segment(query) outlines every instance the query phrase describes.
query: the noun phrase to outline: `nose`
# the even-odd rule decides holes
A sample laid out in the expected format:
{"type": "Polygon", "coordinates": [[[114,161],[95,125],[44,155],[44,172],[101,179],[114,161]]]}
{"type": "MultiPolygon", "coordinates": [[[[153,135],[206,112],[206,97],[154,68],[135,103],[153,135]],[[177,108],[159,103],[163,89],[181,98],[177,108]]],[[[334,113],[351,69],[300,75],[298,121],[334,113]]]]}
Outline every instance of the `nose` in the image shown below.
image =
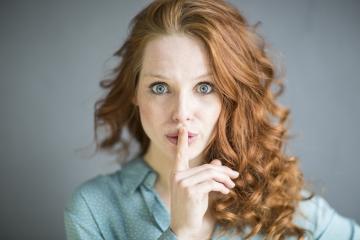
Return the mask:
{"type": "Polygon", "coordinates": [[[192,118],[192,106],[194,103],[189,95],[188,95],[181,93],[174,97],[172,112],[172,120],[178,123],[185,123],[191,120],[192,118]]]}

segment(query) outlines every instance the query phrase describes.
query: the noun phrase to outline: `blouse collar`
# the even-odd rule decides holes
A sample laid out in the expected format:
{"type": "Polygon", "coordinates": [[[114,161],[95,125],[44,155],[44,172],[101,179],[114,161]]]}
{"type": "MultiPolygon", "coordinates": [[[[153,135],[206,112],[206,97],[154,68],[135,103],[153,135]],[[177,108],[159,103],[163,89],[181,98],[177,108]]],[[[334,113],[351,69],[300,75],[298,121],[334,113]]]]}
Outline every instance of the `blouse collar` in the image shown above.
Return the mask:
{"type": "Polygon", "coordinates": [[[138,156],[124,164],[119,172],[119,179],[123,186],[124,192],[130,194],[134,193],[140,185],[144,185],[147,189],[153,189],[157,178],[158,177],[158,173],[146,163],[142,156],[138,156]]]}

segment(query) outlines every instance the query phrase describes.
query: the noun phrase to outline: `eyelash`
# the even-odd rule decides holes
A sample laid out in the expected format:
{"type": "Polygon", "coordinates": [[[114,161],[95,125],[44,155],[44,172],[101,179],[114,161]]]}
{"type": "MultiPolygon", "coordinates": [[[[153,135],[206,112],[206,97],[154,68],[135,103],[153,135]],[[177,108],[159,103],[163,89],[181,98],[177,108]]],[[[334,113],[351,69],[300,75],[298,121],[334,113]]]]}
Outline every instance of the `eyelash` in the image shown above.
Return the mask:
{"type": "MultiPolygon", "coordinates": [[[[154,93],[153,87],[157,85],[163,84],[164,85],[168,85],[164,82],[156,81],[158,82],[152,82],[154,83],[150,84],[149,88],[152,94],[159,95],[163,95],[167,93],[160,94],[162,93],[159,94],[155,92],[154,93]]],[[[212,83],[203,81],[204,82],[199,82],[198,85],[206,84],[210,86],[211,90],[207,93],[201,93],[199,94],[205,95],[212,94],[210,93],[214,92],[214,85],[212,83]]]]}

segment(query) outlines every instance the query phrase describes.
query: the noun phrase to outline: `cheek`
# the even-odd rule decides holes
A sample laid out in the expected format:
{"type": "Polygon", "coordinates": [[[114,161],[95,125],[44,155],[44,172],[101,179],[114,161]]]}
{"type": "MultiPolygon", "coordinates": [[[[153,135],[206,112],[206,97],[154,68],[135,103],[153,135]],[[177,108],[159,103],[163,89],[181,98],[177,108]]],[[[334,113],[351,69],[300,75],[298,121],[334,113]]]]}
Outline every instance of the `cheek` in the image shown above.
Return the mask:
{"type": "Polygon", "coordinates": [[[151,132],[155,130],[156,126],[161,122],[161,120],[159,116],[163,116],[162,109],[157,106],[158,105],[153,102],[146,99],[142,99],[144,100],[139,103],[139,106],[140,116],[141,122],[145,131],[148,135],[151,135],[151,132]]]}
{"type": "Polygon", "coordinates": [[[209,135],[214,129],[220,114],[220,110],[216,109],[213,110],[217,110],[215,111],[213,111],[209,112],[207,118],[208,128],[210,131],[209,135]]]}
{"type": "Polygon", "coordinates": [[[221,109],[221,105],[220,100],[216,99],[211,99],[213,100],[206,103],[206,107],[201,108],[206,111],[202,112],[204,113],[202,117],[204,121],[206,121],[209,126],[207,127],[211,127],[216,124],[217,121],[220,115],[221,109]],[[210,106],[212,107],[209,107],[210,106]]]}
{"type": "Polygon", "coordinates": [[[205,129],[203,129],[205,135],[204,135],[208,142],[210,136],[211,136],[214,131],[216,127],[217,122],[219,118],[221,110],[221,105],[216,102],[215,104],[213,101],[213,105],[209,105],[214,107],[210,108],[207,108],[206,115],[207,116],[203,115],[203,120],[205,129]]]}

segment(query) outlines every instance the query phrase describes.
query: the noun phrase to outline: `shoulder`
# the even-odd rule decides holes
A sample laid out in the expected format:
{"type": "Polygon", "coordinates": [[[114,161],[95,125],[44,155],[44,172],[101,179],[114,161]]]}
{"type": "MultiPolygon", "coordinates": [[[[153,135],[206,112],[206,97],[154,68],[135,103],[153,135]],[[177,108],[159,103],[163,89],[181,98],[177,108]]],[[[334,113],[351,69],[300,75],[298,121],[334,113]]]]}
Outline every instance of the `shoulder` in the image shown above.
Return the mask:
{"type": "Polygon", "coordinates": [[[101,233],[104,234],[108,233],[112,222],[119,222],[123,221],[121,212],[119,212],[118,208],[124,201],[122,190],[122,184],[118,176],[121,175],[121,169],[113,173],[104,175],[99,175],[88,180],[76,187],[71,196],[66,203],[64,210],[64,219],[67,236],[88,236],[89,233],[92,236],[97,236],[101,233]]]}
{"type": "Polygon", "coordinates": [[[70,198],[67,202],[65,210],[73,212],[85,212],[85,210],[92,210],[89,209],[98,206],[100,207],[107,203],[113,194],[115,189],[121,189],[121,184],[118,179],[117,175],[120,174],[120,169],[114,173],[105,175],[98,175],[84,182],[75,188],[70,198]]]}
{"type": "Polygon", "coordinates": [[[82,196],[83,197],[87,199],[96,199],[100,200],[98,197],[110,194],[114,189],[122,188],[122,184],[120,180],[119,175],[121,175],[122,171],[121,170],[117,170],[117,171],[110,174],[104,174],[98,175],[84,182],[77,187],[74,191],[74,195],[78,197],[82,196]]]}
{"type": "Polygon", "coordinates": [[[98,175],[84,182],[75,188],[65,205],[64,212],[64,220],[66,232],[68,239],[101,239],[107,236],[111,238],[113,231],[112,227],[116,224],[118,233],[126,232],[123,228],[126,217],[129,213],[125,211],[132,205],[133,199],[138,195],[134,194],[132,195],[128,194],[128,185],[139,176],[131,173],[135,172],[133,169],[134,164],[132,163],[112,173],[98,175]]]}
{"type": "Polygon", "coordinates": [[[66,205],[66,209],[70,210],[81,209],[87,209],[99,212],[104,212],[108,211],[112,212],[113,208],[118,208],[120,205],[127,204],[130,199],[130,192],[138,187],[149,170],[143,162],[138,158],[123,164],[121,168],[111,173],[98,175],[84,182],[77,187],[76,187],[66,205]]]}
{"type": "MultiPolygon", "coordinates": [[[[349,236],[347,239],[355,239],[354,236],[360,234],[359,227],[353,219],[348,218],[344,217],[337,212],[322,196],[318,195],[314,195],[311,199],[300,201],[295,218],[295,222],[297,225],[310,231],[313,236],[317,239],[336,239],[337,235],[339,237],[349,236]]],[[[302,192],[303,196],[308,196],[311,194],[305,190],[302,192]]]]}

